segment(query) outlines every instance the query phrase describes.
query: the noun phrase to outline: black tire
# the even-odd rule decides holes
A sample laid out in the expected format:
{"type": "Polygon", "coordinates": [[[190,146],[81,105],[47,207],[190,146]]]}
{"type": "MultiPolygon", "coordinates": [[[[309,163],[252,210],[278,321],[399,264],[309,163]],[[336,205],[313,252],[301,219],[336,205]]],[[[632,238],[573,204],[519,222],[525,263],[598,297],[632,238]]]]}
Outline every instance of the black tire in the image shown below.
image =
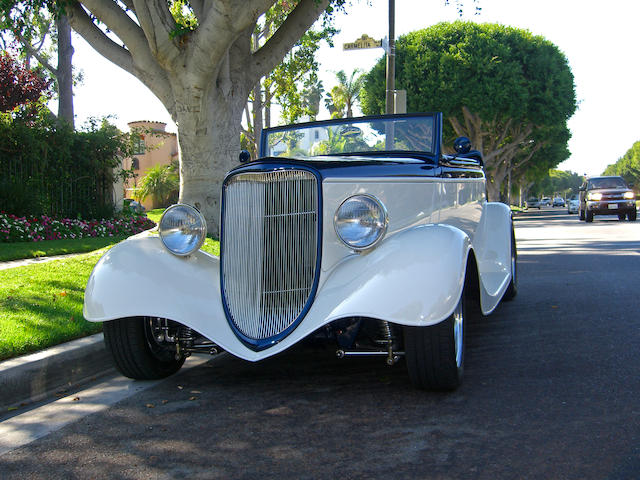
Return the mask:
{"type": "Polygon", "coordinates": [[[626,219],[626,215],[624,214],[618,214],[618,217],[619,221],[624,221],[626,219]]]}
{"type": "Polygon", "coordinates": [[[632,211],[628,212],[627,216],[629,221],[636,221],[637,215],[637,211],[633,210],[635,211],[632,211]]]}
{"type": "Polygon", "coordinates": [[[585,218],[584,210],[580,209],[579,210],[579,220],[584,222],[585,218]]]}
{"type": "Polygon", "coordinates": [[[450,391],[455,389],[461,384],[464,367],[464,344],[465,339],[467,302],[466,295],[467,288],[465,287],[454,312],[445,320],[432,326],[420,327],[404,326],[404,335],[405,357],[409,376],[413,385],[419,389],[443,391],[450,391]]]}
{"type": "Polygon", "coordinates": [[[503,301],[511,301],[516,297],[517,293],[517,284],[518,280],[517,273],[517,249],[514,230],[512,225],[511,238],[511,269],[512,277],[508,287],[503,297],[503,301]]]}
{"type": "Polygon", "coordinates": [[[125,377],[141,380],[147,380],[164,378],[178,371],[182,366],[185,359],[175,360],[175,352],[168,348],[157,343],[150,331],[152,319],[148,317],[132,317],[104,322],[103,327],[105,342],[108,350],[110,351],[116,367],[125,377]]]}
{"type": "Polygon", "coordinates": [[[592,212],[587,210],[586,214],[585,215],[585,220],[588,224],[589,223],[593,222],[593,218],[594,216],[592,212]]]}

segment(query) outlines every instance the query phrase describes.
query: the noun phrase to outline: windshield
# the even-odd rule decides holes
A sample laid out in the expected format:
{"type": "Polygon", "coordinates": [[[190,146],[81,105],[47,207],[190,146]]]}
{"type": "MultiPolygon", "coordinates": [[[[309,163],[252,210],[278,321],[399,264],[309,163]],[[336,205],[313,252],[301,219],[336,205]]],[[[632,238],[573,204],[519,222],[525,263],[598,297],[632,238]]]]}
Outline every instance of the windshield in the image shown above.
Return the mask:
{"type": "Polygon", "coordinates": [[[605,189],[622,188],[626,188],[626,185],[624,181],[621,177],[607,177],[605,178],[598,178],[590,179],[589,182],[588,189],[605,189]]]}
{"type": "Polygon", "coordinates": [[[315,156],[354,155],[376,152],[413,153],[417,152],[429,154],[435,154],[434,129],[434,115],[421,115],[417,116],[399,116],[367,118],[351,118],[332,121],[316,122],[263,130],[262,149],[261,156],[303,158],[315,156]]]}

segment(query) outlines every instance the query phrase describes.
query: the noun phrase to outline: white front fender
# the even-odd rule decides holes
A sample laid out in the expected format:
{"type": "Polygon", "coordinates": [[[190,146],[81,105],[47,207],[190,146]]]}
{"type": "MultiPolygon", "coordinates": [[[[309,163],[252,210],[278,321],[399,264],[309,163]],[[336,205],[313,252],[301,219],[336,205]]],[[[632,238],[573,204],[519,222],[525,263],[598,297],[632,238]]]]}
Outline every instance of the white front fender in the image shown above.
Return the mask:
{"type": "Polygon", "coordinates": [[[329,321],[347,316],[362,316],[380,319],[400,324],[419,326],[435,324],[449,316],[456,306],[463,287],[467,257],[470,249],[469,239],[461,230],[445,225],[426,225],[412,228],[396,234],[382,242],[380,246],[369,253],[352,255],[339,264],[329,275],[316,297],[311,313],[316,309],[325,311],[329,321]]]}
{"type": "Polygon", "coordinates": [[[260,360],[284,350],[324,325],[336,319],[355,316],[364,316],[406,325],[431,325],[443,320],[453,312],[463,288],[467,257],[470,249],[469,238],[461,231],[448,225],[428,225],[405,230],[386,239],[370,253],[350,255],[328,272],[324,273],[311,308],[296,329],[279,343],[263,351],[256,352],[246,347],[234,334],[228,323],[223,310],[219,277],[219,259],[202,252],[186,257],[177,257],[165,250],[157,236],[143,235],[131,238],[108,251],[95,266],[85,292],[84,317],[90,321],[102,321],[137,316],[151,316],[168,318],[193,328],[232,354],[251,361],[260,360]]]}

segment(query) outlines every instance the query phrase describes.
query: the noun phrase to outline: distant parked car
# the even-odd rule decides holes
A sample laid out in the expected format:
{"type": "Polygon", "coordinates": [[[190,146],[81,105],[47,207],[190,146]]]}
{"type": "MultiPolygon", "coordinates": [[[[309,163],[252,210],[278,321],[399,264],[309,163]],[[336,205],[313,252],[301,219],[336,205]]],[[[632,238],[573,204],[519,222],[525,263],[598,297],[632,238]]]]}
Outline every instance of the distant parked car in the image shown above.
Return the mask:
{"type": "Polygon", "coordinates": [[[567,205],[567,213],[570,214],[578,213],[579,207],[579,197],[576,195],[574,195],[568,200],[567,205]]]}
{"type": "Polygon", "coordinates": [[[532,197],[526,201],[526,204],[527,208],[536,208],[540,209],[540,203],[539,199],[532,197]]]}
{"type": "Polygon", "coordinates": [[[563,207],[565,206],[565,202],[563,198],[559,197],[555,197],[553,200],[552,206],[555,207],[563,207]]]}
{"type": "Polygon", "coordinates": [[[551,199],[548,197],[543,197],[540,201],[540,205],[543,206],[550,206],[551,204],[551,199]]]}
{"type": "Polygon", "coordinates": [[[635,194],[627,184],[623,178],[618,176],[589,177],[580,188],[579,213],[579,219],[588,222],[592,222],[594,215],[617,215],[620,221],[626,218],[630,221],[635,221],[637,214],[636,209],[635,194]]]}

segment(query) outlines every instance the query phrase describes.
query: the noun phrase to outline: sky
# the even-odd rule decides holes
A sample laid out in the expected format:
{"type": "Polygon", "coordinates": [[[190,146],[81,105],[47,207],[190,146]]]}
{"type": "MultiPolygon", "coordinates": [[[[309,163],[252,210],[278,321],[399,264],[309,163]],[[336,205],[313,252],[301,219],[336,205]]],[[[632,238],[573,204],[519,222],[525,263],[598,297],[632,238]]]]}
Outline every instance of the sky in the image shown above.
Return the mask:
{"type": "MultiPolygon", "coordinates": [[[[640,137],[640,90],[638,83],[640,76],[638,21],[640,17],[640,0],[619,0],[612,2],[587,0],[476,0],[482,10],[477,16],[473,0],[464,0],[463,19],[481,23],[498,23],[526,29],[554,43],[565,55],[573,72],[579,106],[568,125],[573,135],[568,145],[572,155],[557,168],[582,174],[595,175],[602,173],[608,164],[615,163],[640,137]]],[[[90,117],[113,115],[113,122],[125,131],[129,122],[137,120],[166,121],[169,132],[177,130],[165,108],[137,79],[107,61],[75,34],[74,39],[74,65],[83,71],[84,82],[75,89],[74,103],[78,126],[90,117]]],[[[317,57],[320,63],[320,77],[327,92],[336,83],[335,72],[344,70],[349,74],[355,67],[367,72],[385,52],[381,49],[343,51],[343,43],[352,42],[365,33],[377,40],[388,35],[388,0],[352,0],[345,13],[336,14],[335,25],[341,31],[334,39],[334,48],[322,46],[317,57]]],[[[446,5],[444,0],[396,0],[396,37],[444,21],[454,21],[459,18],[455,0],[446,5]]],[[[321,112],[319,119],[328,118],[328,111],[321,112]]]]}

